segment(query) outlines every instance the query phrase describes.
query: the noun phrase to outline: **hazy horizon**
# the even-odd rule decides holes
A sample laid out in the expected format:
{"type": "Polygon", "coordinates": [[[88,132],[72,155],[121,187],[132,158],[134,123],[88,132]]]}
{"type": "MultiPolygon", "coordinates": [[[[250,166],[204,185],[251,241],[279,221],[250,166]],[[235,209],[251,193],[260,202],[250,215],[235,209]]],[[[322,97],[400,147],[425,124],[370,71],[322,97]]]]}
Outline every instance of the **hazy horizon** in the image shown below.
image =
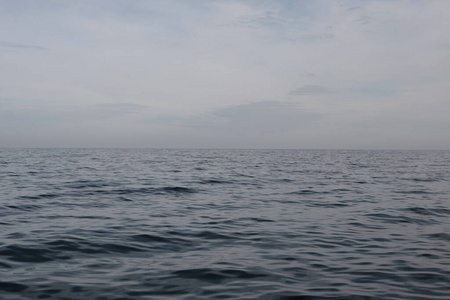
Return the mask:
{"type": "Polygon", "coordinates": [[[243,149],[450,150],[450,124],[450,35],[449,0],[352,1],[224,1],[220,0],[206,1],[50,1],[0,0],[0,148],[141,148],[164,149],[243,149]]]}
{"type": "Polygon", "coordinates": [[[0,147],[0,149],[7,149],[12,150],[16,149],[25,150],[158,150],[191,151],[248,151],[246,150],[253,151],[255,150],[260,151],[356,151],[354,152],[363,151],[376,151],[383,152],[396,151],[403,152],[401,151],[421,152],[425,151],[438,152],[446,152],[450,151],[450,149],[412,149],[388,148],[384,149],[352,148],[204,148],[186,147],[182,148],[168,147],[165,148],[161,147],[160,148],[156,147],[0,147]]]}

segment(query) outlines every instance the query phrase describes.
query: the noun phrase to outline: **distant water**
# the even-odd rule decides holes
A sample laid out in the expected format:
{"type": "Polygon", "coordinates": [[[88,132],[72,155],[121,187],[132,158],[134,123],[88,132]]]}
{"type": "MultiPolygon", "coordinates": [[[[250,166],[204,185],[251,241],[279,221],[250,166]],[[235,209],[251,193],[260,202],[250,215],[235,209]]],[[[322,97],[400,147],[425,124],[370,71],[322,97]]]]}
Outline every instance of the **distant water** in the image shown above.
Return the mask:
{"type": "Polygon", "coordinates": [[[314,299],[450,299],[450,151],[324,151],[302,150],[164,150],[77,149],[0,149],[0,299],[314,299]]]}

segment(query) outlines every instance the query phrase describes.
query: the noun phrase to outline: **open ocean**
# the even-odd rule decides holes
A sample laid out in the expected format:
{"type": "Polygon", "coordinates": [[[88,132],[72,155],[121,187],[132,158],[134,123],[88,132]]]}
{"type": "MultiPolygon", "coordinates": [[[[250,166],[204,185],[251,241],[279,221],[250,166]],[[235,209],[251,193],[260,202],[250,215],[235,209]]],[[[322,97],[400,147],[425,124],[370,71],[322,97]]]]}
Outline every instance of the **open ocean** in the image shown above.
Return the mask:
{"type": "Polygon", "coordinates": [[[450,151],[355,151],[333,150],[162,150],[140,149],[0,149],[0,299],[304,299],[450,299],[450,151]]]}

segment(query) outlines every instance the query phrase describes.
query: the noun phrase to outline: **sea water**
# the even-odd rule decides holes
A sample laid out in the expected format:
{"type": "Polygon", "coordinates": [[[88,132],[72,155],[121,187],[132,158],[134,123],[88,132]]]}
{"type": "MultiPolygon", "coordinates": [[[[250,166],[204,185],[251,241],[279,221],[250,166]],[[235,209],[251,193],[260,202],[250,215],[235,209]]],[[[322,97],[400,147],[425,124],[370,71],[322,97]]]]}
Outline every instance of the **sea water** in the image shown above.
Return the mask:
{"type": "Polygon", "coordinates": [[[403,299],[450,299],[450,151],[355,151],[333,150],[175,150],[133,149],[0,149],[0,299],[403,299]]]}

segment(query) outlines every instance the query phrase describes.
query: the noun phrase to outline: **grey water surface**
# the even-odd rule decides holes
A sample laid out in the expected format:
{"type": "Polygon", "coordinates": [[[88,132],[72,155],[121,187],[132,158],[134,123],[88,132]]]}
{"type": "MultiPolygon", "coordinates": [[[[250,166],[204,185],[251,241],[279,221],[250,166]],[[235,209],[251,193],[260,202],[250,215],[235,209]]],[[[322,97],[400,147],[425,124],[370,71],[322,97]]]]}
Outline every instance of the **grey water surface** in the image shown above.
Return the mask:
{"type": "Polygon", "coordinates": [[[333,150],[162,150],[140,149],[0,149],[0,299],[403,299],[450,299],[450,151],[355,151],[333,150]]]}

